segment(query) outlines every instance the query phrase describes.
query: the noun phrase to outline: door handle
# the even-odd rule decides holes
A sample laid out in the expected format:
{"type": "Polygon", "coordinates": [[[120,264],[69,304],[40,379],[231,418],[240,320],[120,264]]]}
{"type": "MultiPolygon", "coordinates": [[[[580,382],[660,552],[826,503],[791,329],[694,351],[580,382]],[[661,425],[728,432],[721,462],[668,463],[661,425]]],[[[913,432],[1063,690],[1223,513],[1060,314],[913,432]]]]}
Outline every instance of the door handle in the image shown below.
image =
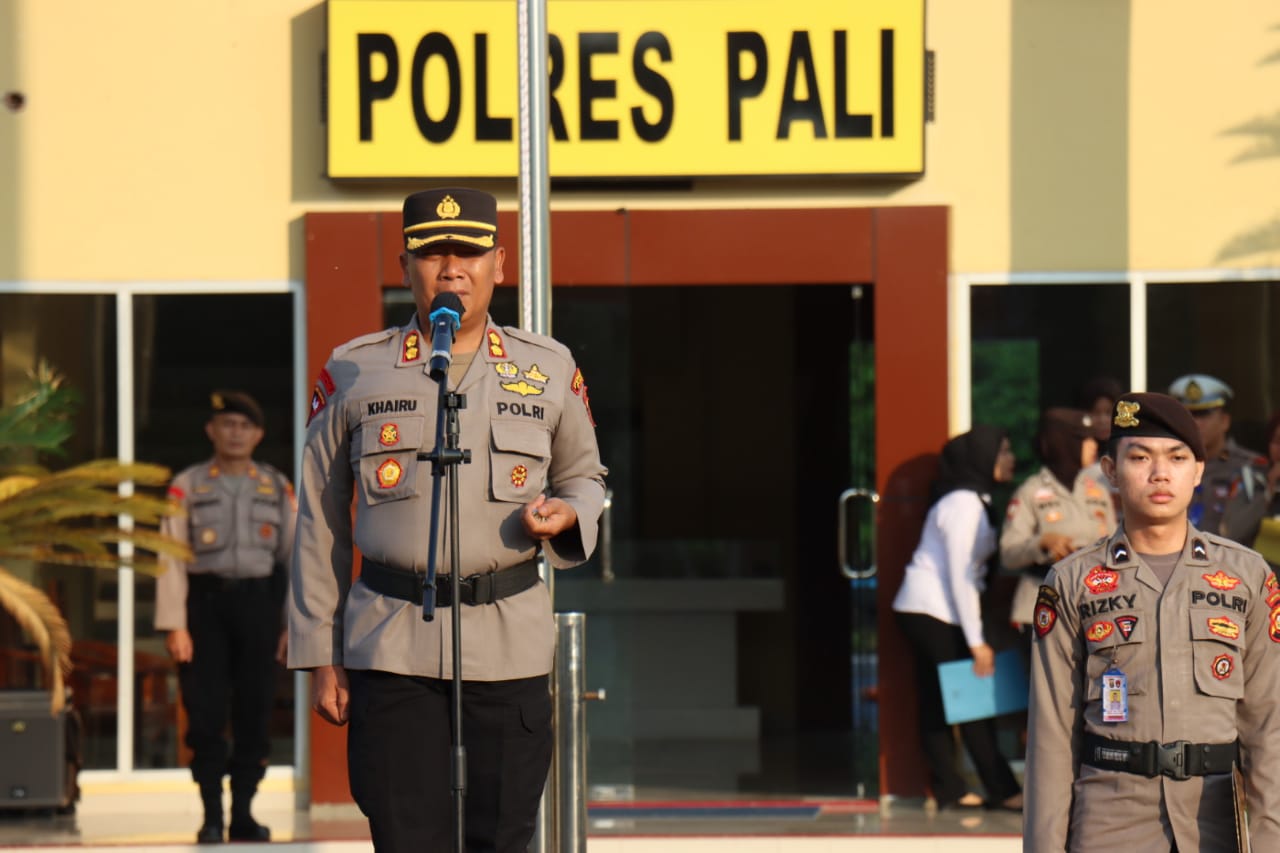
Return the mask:
{"type": "Polygon", "coordinates": [[[838,540],[838,558],[842,575],[851,580],[867,579],[876,575],[877,569],[875,562],[875,533],[876,511],[880,498],[876,491],[868,489],[852,488],[844,491],[839,498],[837,526],[838,540]],[[863,564],[851,564],[850,545],[850,505],[856,501],[865,501],[870,504],[871,514],[869,527],[870,537],[869,547],[866,549],[870,559],[863,564]]]}

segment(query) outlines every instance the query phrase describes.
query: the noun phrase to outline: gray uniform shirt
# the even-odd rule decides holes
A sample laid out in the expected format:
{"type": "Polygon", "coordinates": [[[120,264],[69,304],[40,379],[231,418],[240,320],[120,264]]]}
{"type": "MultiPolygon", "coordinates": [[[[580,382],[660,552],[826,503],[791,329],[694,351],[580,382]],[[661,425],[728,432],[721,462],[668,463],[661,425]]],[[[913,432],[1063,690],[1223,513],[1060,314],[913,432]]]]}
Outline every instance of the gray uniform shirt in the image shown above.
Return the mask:
{"type": "Polygon", "coordinates": [[[1201,529],[1213,532],[1251,547],[1267,508],[1266,483],[1266,458],[1235,443],[1233,439],[1228,438],[1222,453],[1217,458],[1207,459],[1201,484],[1197,489],[1189,511],[1189,518],[1201,529]]]}
{"type": "MultiPolygon", "coordinates": [[[[1114,505],[1108,486],[1094,477],[1092,468],[1081,470],[1069,493],[1046,466],[1019,485],[1009,503],[1000,538],[1000,560],[1004,569],[1022,571],[1053,562],[1038,544],[1045,533],[1060,533],[1071,538],[1074,550],[1083,547],[1112,532],[1116,525],[1114,505]]],[[[1010,609],[1010,621],[1019,624],[1030,624],[1036,596],[1041,580],[1030,572],[1023,572],[1016,587],[1010,609]]]]}
{"type": "Polygon", "coordinates": [[[184,469],[172,480],[168,496],[182,505],[187,514],[163,518],[160,531],[190,545],[196,559],[190,565],[163,554],[159,558],[164,571],[157,579],[155,627],[160,631],[185,630],[188,574],[207,573],[228,577],[253,578],[269,576],[277,562],[288,567],[293,555],[296,512],[294,492],[286,477],[270,465],[254,462],[243,477],[225,477],[213,459],[184,469]]]}
{"type": "Polygon", "coordinates": [[[1241,743],[1253,850],[1280,850],[1280,586],[1261,557],[1237,543],[1190,528],[1179,563],[1166,587],[1133,550],[1122,530],[1053,566],[1036,603],[1025,788],[1024,850],[1031,851],[1169,850],[1173,841],[1181,851],[1235,853],[1231,774],[1208,775],[1179,780],[1097,768],[1083,762],[1082,735],[1086,732],[1117,740],[1145,742],[1241,743]],[[1122,722],[1103,722],[1102,674],[1114,665],[1124,673],[1128,686],[1128,717],[1122,722]]]}
{"type": "MultiPolygon", "coordinates": [[[[431,464],[416,457],[433,448],[439,385],[429,377],[429,335],[424,339],[415,319],[409,324],[358,338],[336,349],[316,385],[300,476],[297,548],[289,604],[289,666],[296,669],[330,665],[440,678],[452,677],[451,609],[437,607],[433,621],[425,622],[419,605],[378,594],[353,578],[353,548],[376,561],[399,569],[426,572],[432,488],[431,464]]],[[[471,463],[456,466],[460,495],[461,576],[506,569],[535,557],[539,548],[520,522],[523,506],[542,492],[567,501],[577,513],[579,525],[542,545],[552,568],[567,568],[585,561],[595,547],[606,471],[600,461],[585,383],[567,348],[551,338],[490,323],[485,341],[456,389],[467,396],[460,414],[460,447],[471,452],[471,463]]],[[[547,587],[541,585],[488,605],[462,606],[462,676],[469,680],[505,680],[547,674],[552,664],[553,622],[547,587]]],[[[440,574],[449,573],[447,526],[442,512],[440,574]]]]}

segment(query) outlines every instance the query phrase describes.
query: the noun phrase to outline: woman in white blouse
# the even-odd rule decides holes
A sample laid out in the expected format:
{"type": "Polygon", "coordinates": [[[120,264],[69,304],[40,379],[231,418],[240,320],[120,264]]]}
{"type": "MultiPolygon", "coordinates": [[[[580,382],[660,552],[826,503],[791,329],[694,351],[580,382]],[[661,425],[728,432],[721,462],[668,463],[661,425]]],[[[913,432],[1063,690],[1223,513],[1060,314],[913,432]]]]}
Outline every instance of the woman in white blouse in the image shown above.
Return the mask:
{"type": "Polygon", "coordinates": [[[1011,481],[1015,461],[1004,429],[980,424],[968,432],[949,440],[942,450],[939,475],[933,486],[933,499],[917,546],[893,604],[898,622],[915,654],[922,747],[930,770],[933,795],[940,808],[1000,808],[1020,811],[1023,798],[1017,780],[997,748],[995,722],[989,719],[959,724],[961,737],[986,792],[986,800],[968,788],[957,767],[952,730],[945,719],[936,666],[942,662],[972,657],[975,675],[988,676],[995,674],[994,651],[985,639],[980,604],[989,560],[998,548],[990,492],[995,483],[1011,481]]]}

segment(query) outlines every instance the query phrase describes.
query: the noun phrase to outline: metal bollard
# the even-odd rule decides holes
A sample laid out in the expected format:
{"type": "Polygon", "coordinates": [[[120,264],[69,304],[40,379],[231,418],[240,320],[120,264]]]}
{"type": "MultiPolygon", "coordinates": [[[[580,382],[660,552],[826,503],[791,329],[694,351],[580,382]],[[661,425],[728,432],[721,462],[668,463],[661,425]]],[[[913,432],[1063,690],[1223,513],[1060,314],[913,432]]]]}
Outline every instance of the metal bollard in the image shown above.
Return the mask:
{"type": "Polygon", "coordinates": [[[552,766],[538,816],[538,826],[529,849],[533,853],[585,853],[587,840],[586,721],[584,702],[590,699],[604,700],[604,690],[588,692],[583,690],[585,671],[585,613],[557,613],[556,664],[552,674],[555,743],[552,766]]]}

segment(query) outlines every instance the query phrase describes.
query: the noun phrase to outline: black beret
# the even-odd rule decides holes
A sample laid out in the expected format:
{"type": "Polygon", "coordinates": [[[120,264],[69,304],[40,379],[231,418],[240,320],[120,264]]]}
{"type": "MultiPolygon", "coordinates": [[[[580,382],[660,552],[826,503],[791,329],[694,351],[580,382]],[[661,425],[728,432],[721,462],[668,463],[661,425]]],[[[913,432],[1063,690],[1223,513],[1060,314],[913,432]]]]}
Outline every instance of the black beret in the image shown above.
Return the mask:
{"type": "Polygon", "coordinates": [[[413,193],[405,199],[403,207],[403,228],[406,250],[412,252],[437,243],[459,243],[487,250],[495,247],[497,232],[497,205],[495,197],[488,193],[466,188],[439,188],[413,193]]]}
{"type": "Polygon", "coordinates": [[[1120,438],[1142,436],[1174,438],[1186,444],[1192,451],[1197,460],[1204,461],[1205,451],[1199,429],[1194,418],[1185,406],[1176,399],[1164,394],[1149,392],[1131,392],[1123,395],[1116,401],[1113,413],[1111,433],[1112,447],[1120,438]]]}
{"type": "Polygon", "coordinates": [[[260,428],[264,427],[264,420],[263,411],[258,403],[249,395],[243,392],[230,390],[219,390],[211,393],[210,400],[212,411],[212,415],[234,413],[242,414],[249,419],[252,423],[260,428]]]}

